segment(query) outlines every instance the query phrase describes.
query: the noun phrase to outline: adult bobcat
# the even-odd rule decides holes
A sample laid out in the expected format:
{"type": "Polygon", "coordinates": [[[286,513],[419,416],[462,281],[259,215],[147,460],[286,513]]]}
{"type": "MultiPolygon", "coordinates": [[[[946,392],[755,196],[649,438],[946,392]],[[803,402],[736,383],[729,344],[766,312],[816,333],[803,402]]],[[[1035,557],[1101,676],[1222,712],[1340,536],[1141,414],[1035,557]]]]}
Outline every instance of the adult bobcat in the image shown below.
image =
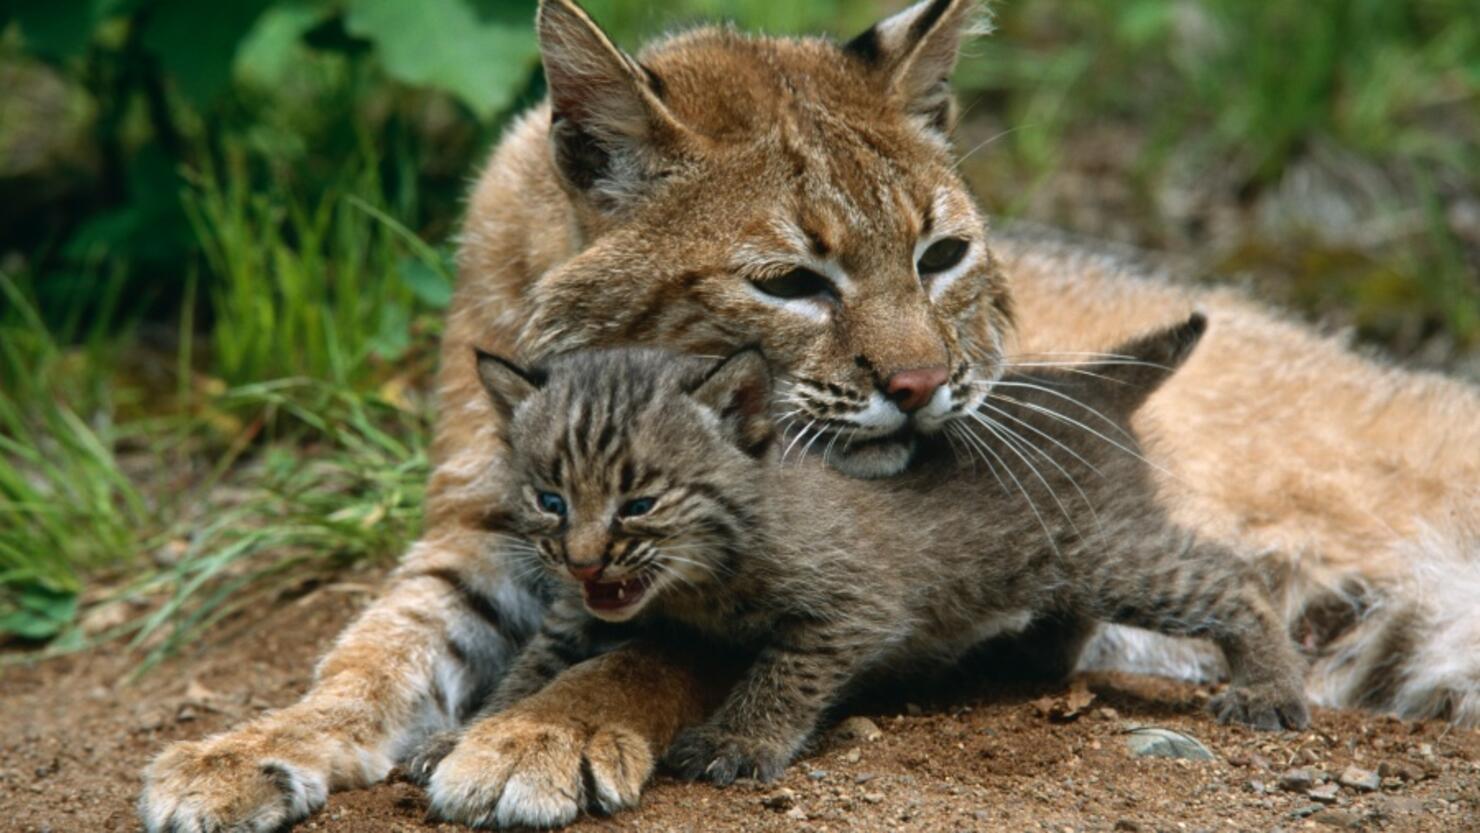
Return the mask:
{"type": "MultiPolygon", "coordinates": [[[[710,354],[758,341],[789,380],[801,444],[826,450],[846,474],[887,477],[906,467],[917,436],[974,407],[1008,366],[1035,354],[1099,351],[1203,308],[1211,327],[1196,355],[1138,413],[1134,424],[1159,471],[1156,487],[1172,519],[1241,551],[1295,553],[1260,563],[1280,588],[1289,625],[1313,652],[1309,691],[1319,701],[1480,722],[1480,566],[1480,395],[1452,381],[1378,366],[1229,292],[1192,292],[1087,250],[1034,236],[991,234],[956,173],[947,134],[952,112],[946,80],[976,10],[972,0],[928,0],[895,15],[842,47],[821,39],[769,39],[704,28],[661,41],[635,59],[620,52],[570,0],[544,0],[538,23],[551,100],[511,126],[473,194],[461,247],[462,276],[444,343],[438,431],[424,537],[407,555],[382,598],[337,639],[303,701],[224,734],[167,749],[148,770],[139,809],[149,831],[269,830],[321,807],[329,790],[377,782],[425,732],[453,727],[480,701],[542,612],[486,554],[490,462],[500,453],[471,346],[527,357],[584,346],[645,342],[710,354]]],[[[679,727],[702,716],[724,674],[699,673],[703,657],[677,657],[639,644],[569,670],[539,695],[466,731],[467,758],[438,804],[477,801],[503,823],[560,823],[588,804],[609,810],[634,804],[655,758],[679,727]]],[[[1183,647],[1111,629],[1091,647],[1086,659],[1194,673],[1208,669],[1183,647]]]]}

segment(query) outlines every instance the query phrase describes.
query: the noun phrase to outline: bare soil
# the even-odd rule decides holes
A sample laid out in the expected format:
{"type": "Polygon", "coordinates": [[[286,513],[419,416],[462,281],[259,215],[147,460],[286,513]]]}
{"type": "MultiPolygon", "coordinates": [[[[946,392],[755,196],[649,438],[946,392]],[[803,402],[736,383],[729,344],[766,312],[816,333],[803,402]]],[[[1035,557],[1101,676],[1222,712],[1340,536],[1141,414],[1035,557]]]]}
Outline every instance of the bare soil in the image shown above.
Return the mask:
{"type": "MultiPolygon", "coordinates": [[[[714,831],[1169,831],[1317,830],[1480,831],[1480,732],[1350,712],[1316,710],[1311,731],[1268,735],[1215,724],[1202,713],[1209,689],[1128,675],[1093,675],[1073,690],[989,692],[955,704],[879,711],[867,716],[880,732],[872,741],[833,733],[820,752],[794,765],[777,785],[741,784],[725,790],[660,777],[635,812],[579,822],[572,830],[714,831]],[[1134,757],[1127,748],[1127,730],[1137,725],[1167,727],[1198,739],[1214,753],[1213,761],[1134,757]],[[1361,779],[1349,766],[1377,775],[1376,789],[1341,784],[1361,779]]],[[[333,585],[221,626],[191,651],[131,684],[124,681],[137,658],[99,650],[35,665],[5,667],[0,683],[0,832],[135,831],[133,808],[141,767],[167,743],[216,731],[296,698],[307,686],[313,659],[369,596],[364,585],[333,585]]],[[[296,829],[318,831],[453,831],[457,826],[424,823],[425,801],[417,788],[394,777],[387,784],[332,796],[327,808],[296,829]]]]}

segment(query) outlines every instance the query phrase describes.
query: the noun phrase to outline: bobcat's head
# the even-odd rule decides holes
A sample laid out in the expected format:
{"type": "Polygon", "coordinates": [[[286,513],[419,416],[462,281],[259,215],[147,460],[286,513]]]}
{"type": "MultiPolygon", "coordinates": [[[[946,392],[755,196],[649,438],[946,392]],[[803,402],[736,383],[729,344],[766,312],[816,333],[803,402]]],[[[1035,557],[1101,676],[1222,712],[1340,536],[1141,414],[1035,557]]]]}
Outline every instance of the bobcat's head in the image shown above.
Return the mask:
{"type": "Polygon", "coordinates": [[[541,355],[592,345],[655,344],[696,353],[719,354],[756,343],[776,365],[782,385],[778,411],[795,450],[820,452],[841,471],[859,477],[889,476],[906,468],[919,436],[975,408],[1001,371],[1001,344],[1012,320],[1004,280],[987,246],[984,219],[959,176],[948,134],[954,112],[947,79],[978,10],[973,0],[927,0],[900,12],[842,45],[827,40],[754,37],[712,27],[664,39],[635,58],[623,53],[572,0],[543,0],[538,29],[550,93],[547,164],[565,199],[576,253],[539,277],[529,289],[520,345],[527,354],[541,355]]]}

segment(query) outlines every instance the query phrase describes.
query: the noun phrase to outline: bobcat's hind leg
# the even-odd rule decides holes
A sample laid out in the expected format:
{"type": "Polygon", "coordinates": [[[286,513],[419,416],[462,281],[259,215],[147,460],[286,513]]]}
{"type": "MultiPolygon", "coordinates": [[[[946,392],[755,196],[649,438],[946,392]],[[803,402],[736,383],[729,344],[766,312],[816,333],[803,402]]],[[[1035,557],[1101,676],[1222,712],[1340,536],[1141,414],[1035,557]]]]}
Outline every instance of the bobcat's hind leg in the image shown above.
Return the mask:
{"type": "Polygon", "coordinates": [[[222,734],[170,746],[146,769],[137,811],[148,833],[203,833],[207,831],[273,832],[304,818],[323,806],[330,791],[371,784],[383,779],[407,746],[428,731],[451,727],[479,704],[513,647],[538,621],[539,610],[512,585],[492,578],[427,567],[427,563],[455,563],[445,552],[408,560],[386,593],[350,626],[320,663],[315,684],[301,701],[222,734]]]}

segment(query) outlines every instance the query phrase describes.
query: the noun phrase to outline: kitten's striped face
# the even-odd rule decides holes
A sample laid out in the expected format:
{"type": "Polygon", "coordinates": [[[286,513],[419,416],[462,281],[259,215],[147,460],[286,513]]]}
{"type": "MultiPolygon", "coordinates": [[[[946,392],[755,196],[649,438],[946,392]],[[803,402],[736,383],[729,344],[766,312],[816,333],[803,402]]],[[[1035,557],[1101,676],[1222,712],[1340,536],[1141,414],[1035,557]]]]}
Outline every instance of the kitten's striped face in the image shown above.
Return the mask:
{"type": "Polygon", "coordinates": [[[508,414],[504,431],[510,451],[503,461],[506,492],[489,520],[492,530],[526,541],[508,548],[524,561],[523,576],[539,572],[579,587],[588,612],[609,622],[628,621],[666,592],[700,592],[727,573],[754,521],[755,489],[771,435],[766,413],[770,382],[763,359],[752,353],[724,364],[730,369],[705,375],[713,363],[648,351],[612,351],[582,354],[553,363],[548,371],[531,375],[489,356],[480,359],[480,373],[497,406],[508,414]]]}

